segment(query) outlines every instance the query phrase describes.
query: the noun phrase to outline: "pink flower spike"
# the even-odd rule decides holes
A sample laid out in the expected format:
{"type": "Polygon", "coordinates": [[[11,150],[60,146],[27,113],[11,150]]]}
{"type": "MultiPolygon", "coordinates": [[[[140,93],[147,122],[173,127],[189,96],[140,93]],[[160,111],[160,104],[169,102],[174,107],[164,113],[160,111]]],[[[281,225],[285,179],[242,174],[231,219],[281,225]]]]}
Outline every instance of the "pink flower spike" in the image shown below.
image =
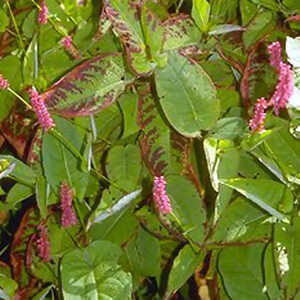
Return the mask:
{"type": "Polygon", "coordinates": [[[156,206],[162,214],[168,214],[172,212],[172,208],[170,203],[170,199],[166,193],[166,182],[164,176],[155,176],[154,180],[153,195],[154,201],[156,206]]]}
{"type": "Polygon", "coordinates": [[[0,89],[4,89],[3,90],[8,88],[9,86],[9,85],[8,81],[4,78],[2,74],[0,74],[0,89]]]}
{"type": "Polygon", "coordinates": [[[65,36],[62,40],[62,44],[66,50],[71,48],[72,46],[72,38],[69,34],[69,36],[65,36]]]}
{"type": "Polygon", "coordinates": [[[269,105],[273,105],[275,114],[278,115],[280,110],[280,109],[285,108],[287,104],[289,99],[292,95],[294,86],[293,81],[293,72],[288,64],[281,62],[279,66],[279,77],[278,82],[276,86],[275,91],[272,97],[271,97],[269,105]]]}
{"type": "Polygon", "coordinates": [[[268,104],[265,98],[259,98],[256,103],[255,105],[255,109],[253,118],[250,120],[249,124],[252,133],[256,131],[262,131],[264,128],[264,123],[266,115],[265,110],[268,106],[268,104]]]}
{"type": "Polygon", "coordinates": [[[74,210],[72,206],[73,194],[72,190],[70,188],[67,183],[62,183],[60,192],[61,198],[61,208],[62,212],[61,221],[63,227],[69,227],[77,224],[77,218],[74,210]]]}
{"type": "Polygon", "coordinates": [[[48,12],[49,14],[48,8],[45,1],[44,0],[40,2],[40,8],[38,18],[38,22],[41,24],[47,24],[48,20],[48,12]]]}
{"type": "Polygon", "coordinates": [[[281,60],[282,62],[282,54],[281,56],[282,49],[280,44],[278,41],[273,43],[268,46],[268,51],[270,55],[270,64],[279,71],[281,60]]]}
{"type": "Polygon", "coordinates": [[[45,263],[50,261],[50,243],[48,235],[48,230],[46,226],[46,225],[41,223],[38,227],[39,233],[39,238],[37,241],[37,246],[39,251],[39,255],[45,263]]]}
{"type": "Polygon", "coordinates": [[[55,124],[48,111],[45,105],[43,100],[35,88],[30,88],[28,91],[31,101],[31,103],[36,114],[39,122],[42,127],[45,131],[47,131],[55,126],[55,124]]]}
{"type": "Polygon", "coordinates": [[[69,35],[70,36],[65,36],[61,41],[62,44],[64,48],[67,52],[71,54],[71,56],[75,59],[80,59],[81,57],[80,53],[78,51],[74,45],[73,46],[73,41],[71,36],[69,35]]]}

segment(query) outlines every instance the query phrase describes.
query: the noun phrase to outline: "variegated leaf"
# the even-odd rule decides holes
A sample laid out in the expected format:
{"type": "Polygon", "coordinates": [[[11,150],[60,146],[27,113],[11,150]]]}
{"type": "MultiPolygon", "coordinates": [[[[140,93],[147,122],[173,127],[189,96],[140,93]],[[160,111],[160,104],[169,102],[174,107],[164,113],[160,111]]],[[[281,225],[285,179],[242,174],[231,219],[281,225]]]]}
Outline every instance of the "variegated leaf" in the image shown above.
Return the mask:
{"type": "Polygon", "coordinates": [[[162,20],[167,14],[166,9],[161,3],[157,3],[152,0],[146,1],[143,4],[141,16],[141,21],[146,43],[147,46],[149,47],[151,58],[154,62],[160,66],[166,65],[167,61],[167,57],[166,53],[162,53],[163,47],[164,38],[164,34],[165,30],[162,24],[162,20]]]}
{"type": "Polygon", "coordinates": [[[152,175],[157,176],[164,174],[168,164],[170,153],[170,143],[169,145],[170,128],[165,124],[164,120],[160,117],[153,95],[152,96],[150,85],[145,85],[143,88],[139,89],[138,114],[138,118],[137,123],[143,131],[143,135],[140,140],[140,144],[142,156],[145,163],[152,175]]]}
{"type": "Polygon", "coordinates": [[[125,48],[130,69],[135,73],[139,75],[145,75],[149,74],[152,70],[152,66],[150,62],[147,57],[146,48],[144,41],[142,28],[139,19],[138,20],[139,10],[138,3],[130,0],[105,0],[104,3],[105,7],[106,17],[111,21],[114,30],[118,35],[125,48]]]}
{"type": "Polygon", "coordinates": [[[193,20],[187,15],[182,14],[174,17],[169,18],[162,23],[165,29],[163,50],[166,51],[182,48],[190,46],[194,46],[198,45],[201,39],[201,33],[199,29],[195,26],[193,20]]]}
{"type": "Polygon", "coordinates": [[[85,62],[76,67],[48,89],[46,92],[41,95],[44,100],[46,105],[49,110],[65,117],[85,116],[93,114],[105,108],[115,101],[118,96],[123,92],[127,84],[131,83],[133,78],[128,78],[124,66],[122,57],[116,53],[97,56],[85,62]]]}
{"type": "Polygon", "coordinates": [[[192,146],[192,140],[185,137],[179,134],[169,127],[165,120],[160,115],[149,85],[147,85],[140,89],[139,88],[138,117],[137,122],[143,132],[140,142],[142,157],[147,167],[154,177],[164,174],[178,174],[186,176],[195,186],[201,198],[203,195],[203,190],[190,159],[192,146]]]}

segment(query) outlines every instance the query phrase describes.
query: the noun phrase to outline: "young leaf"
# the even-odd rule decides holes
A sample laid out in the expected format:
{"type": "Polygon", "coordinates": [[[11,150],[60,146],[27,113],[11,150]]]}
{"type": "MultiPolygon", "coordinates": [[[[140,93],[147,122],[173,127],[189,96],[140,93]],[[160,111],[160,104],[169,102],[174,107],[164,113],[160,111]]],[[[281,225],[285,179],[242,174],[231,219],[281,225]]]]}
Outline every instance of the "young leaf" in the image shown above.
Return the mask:
{"type": "Polygon", "coordinates": [[[216,96],[216,89],[209,77],[197,63],[181,55],[175,51],[171,51],[168,56],[168,63],[166,67],[156,70],[155,77],[157,92],[160,99],[160,103],[167,118],[173,127],[181,134],[188,137],[197,137],[201,136],[201,130],[207,130],[213,126],[219,115],[219,102],[216,96]],[[178,119],[178,111],[182,111],[182,117],[178,119]]]}
{"type": "Polygon", "coordinates": [[[200,29],[201,31],[206,33],[208,30],[209,21],[210,11],[210,4],[205,0],[193,0],[192,16],[195,21],[197,25],[200,29]]]}
{"type": "Polygon", "coordinates": [[[152,66],[150,62],[147,57],[146,48],[144,41],[142,28],[140,23],[136,16],[138,15],[138,4],[134,3],[130,0],[125,0],[121,1],[117,0],[106,0],[104,1],[106,16],[111,22],[114,29],[117,33],[126,50],[128,64],[133,72],[139,75],[145,75],[149,74],[152,70],[152,66]]]}

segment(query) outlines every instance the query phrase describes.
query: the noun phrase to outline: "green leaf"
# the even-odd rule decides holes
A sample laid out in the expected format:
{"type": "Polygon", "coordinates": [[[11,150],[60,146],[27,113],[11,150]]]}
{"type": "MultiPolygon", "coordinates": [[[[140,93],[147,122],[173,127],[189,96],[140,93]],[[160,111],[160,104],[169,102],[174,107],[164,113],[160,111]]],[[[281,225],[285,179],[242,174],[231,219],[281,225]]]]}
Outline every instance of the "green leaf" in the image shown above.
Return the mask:
{"type": "MultiPolygon", "coordinates": [[[[9,55],[5,57],[2,57],[0,61],[0,73],[9,81],[10,85],[13,89],[20,90],[21,76],[22,72],[21,71],[21,64],[20,60],[17,56],[13,55],[9,55]]],[[[0,121],[3,121],[8,115],[15,102],[15,98],[12,94],[5,90],[0,90],[0,121]]]]}
{"type": "Polygon", "coordinates": [[[38,13],[36,12],[39,12],[35,9],[36,10],[32,10],[26,17],[24,21],[22,26],[22,30],[24,34],[27,38],[32,38],[33,35],[36,28],[35,27],[37,21],[38,13]]]}
{"type": "Polygon", "coordinates": [[[226,242],[235,241],[241,239],[247,232],[251,226],[259,224],[258,227],[269,215],[263,210],[244,198],[240,197],[235,199],[232,203],[225,208],[217,222],[216,227],[212,236],[212,240],[216,242],[226,242]]]}
{"type": "Polygon", "coordinates": [[[125,147],[121,146],[115,146],[109,151],[106,164],[106,168],[108,176],[113,182],[115,182],[125,190],[130,191],[134,190],[137,186],[141,171],[141,159],[138,147],[134,145],[130,144],[125,147]]]}
{"type": "Polygon", "coordinates": [[[293,199],[293,196],[291,192],[286,186],[282,184],[272,180],[256,179],[249,179],[235,178],[231,179],[222,181],[226,185],[234,189],[255,203],[260,207],[265,210],[270,214],[282,220],[285,217],[276,209],[280,208],[280,204],[288,199],[293,199]]]}
{"type": "Polygon", "coordinates": [[[213,126],[219,115],[219,102],[216,97],[216,89],[208,76],[199,65],[174,51],[169,53],[167,66],[162,69],[158,69],[155,74],[157,92],[160,99],[160,103],[167,118],[173,127],[180,133],[188,137],[194,137],[201,136],[201,130],[206,130],[213,126]],[[182,113],[181,118],[178,118],[178,110],[182,113]]]}
{"type": "Polygon", "coordinates": [[[193,20],[187,15],[182,14],[166,19],[162,24],[165,30],[164,35],[164,39],[163,50],[168,51],[178,49],[185,47],[198,45],[201,38],[201,31],[194,24],[193,20]]]}
{"type": "Polygon", "coordinates": [[[281,288],[285,290],[287,299],[294,299],[294,298],[299,290],[300,282],[300,242],[299,238],[300,230],[300,219],[297,215],[293,220],[291,225],[287,224],[275,224],[274,247],[276,250],[276,257],[279,262],[279,270],[276,270],[282,275],[281,288]]]}
{"type": "Polygon", "coordinates": [[[243,26],[248,25],[248,24],[255,16],[257,12],[258,8],[256,5],[249,0],[240,0],[240,11],[242,20],[242,24],[243,26]]]}
{"type": "Polygon", "coordinates": [[[142,276],[153,276],[158,277],[160,273],[160,265],[161,257],[160,248],[160,244],[159,240],[155,238],[150,234],[141,228],[138,232],[136,239],[130,241],[126,248],[126,253],[131,266],[132,266],[132,271],[136,272],[142,276]]]}
{"type": "Polygon", "coordinates": [[[164,39],[164,33],[165,29],[162,25],[161,19],[166,17],[167,13],[166,10],[161,3],[157,3],[152,0],[151,1],[147,1],[143,3],[142,11],[141,20],[143,31],[145,37],[146,45],[150,48],[151,56],[152,60],[160,66],[164,66],[166,63],[167,57],[165,53],[163,55],[162,51],[164,39]]]}
{"type": "Polygon", "coordinates": [[[126,50],[127,60],[130,67],[133,72],[140,75],[146,75],[152,71],[152,66],[147,56],[145,43],[144,42],[142,27],[139,21],[136,17],[138,13],[137,8],[133,5],[129,5],[132,3],[128,0],[121,1],[117,0],[105,0],[105,9],[107,18],[111,21],[114,29],[117,33],[126,50]]]}
{"type": "Polygon", "coordinates": [[[184,284],[192,275],[195,271],[198,265],[203,261],[205,256],[205,252],[203,251],[200,253],[195,253],[190,245],[185,245],[180,251],[176,257],[173,263],[168,280],[167,295],[170,295],[175,292],[184,285],[184,284]]]}
{"type": "Polygon", "coordinates": [[[11,272],[10,267],[2,262],[1,261],[0,268],[0,298],[6,300],[10,300],[15,298],[15,293],[18,287],[18,285],[16,281],[11,278],[11,272]]]}
{"type": "Polygon", "coordinates": [[[268,154],[273,158],[278,165],[281,170],[289,181],[292,182],[299,183],[300,173],[300,141],[294,138],[290,133],[288,128],[288,124],[285,120],[277,119],[273,121],[274,125],[279,127],[275,129],[267,137],[264,143],[267,149],[268,154]]]}
{"type": "Polygon", "coordinates": [[[48,212],[47,207],[49,195],[50,192],[48,184],[43,176],[39,176],[41,177],[38,177],[36,185],[36,196],[38,208],[39,208],[42,219],[45,219],[47,216],[48,212]]]}
{"type": "Polygon", "coordinates": [[[217,121],[216,125],[212,128],[211,133],[212,137],[218,139],[234,139],[239,137],[243,135],[245,132],[248,125],[246,123],[242,118],[236,117],[232,117],[228,118],[223,118],[217,121]]]}
{"type": "MultiPolygon", "coordinates": [[[[60,186],[63,181],[67,181],[71,187],[75,188],[77,198],[82,199],[85,194],[85,190],[88,183],[88,174],[82,171],[79,167],[79,161],[62,142],[58,140],[49,132],[44,135],[42,149],[42,161],[46,179],[51,186],[58,192],[60,186]]],[[[56,117],[55,119],[56,127],[73,146],[79,151],[82,149],[84,141],[83,133],[68,121],[64,119],[56,117]]]]}
{"type": "Polygon", "coordinates": [[[41,94],[41,96],[45,102],[49,110],[66,117],[83,116],[92,114],[104,109],[114,102],[119,95],[124,91],[125,87],[130,81],[127,77],[122,57],[118,54],[104,54],[86,61],[76,67],[48,89],[45,93],[41,94]]]}
{"type": "Polygon", "coordinates": [[[15,179],[17,181],[22,184],[32,187],[34,186],[36,179],[36,175],[32,169],[21,161],[12,156],[8,155],[0,155],[0,162],[7,162],[8,166],[10,164],[15,164],[15,166],[9,175],[15,179]]]}
{"type": "Polygon", "coordinates": [[[254,3],[275,11],[279,11],[280,9],[280,5],[275,1],[277,0],[250,0],[254,3]]]}
{"type": "Polygon", "coordinates": [[[202,32],[207,32],[208,30],[209,21],[210,11],[210,4],[205,0],[193,0],[192,16],[198,26],[202,32]]]}
{"type": "Polygon", "coordinates": [[[6,29],[6,28],[9,24],[9,17],[8,17],[3,9],[0,9],[0,32],[4,32],[6,29]]]}
{"type": "Polygon", "coordinates": [[[137,124],[138,101],[138,98],[136,94],[130,93],[124,93],[118,100],[119,103],[121,107],[123,116],[123,138],[125,138],[139,131],[139,128],[137,124]]]}
{"type": "Polygon", "coordinates": [[[131,299],[132,282],[130,273],[125,273],[117,263],[121,254],[119,247],[107,241],[94,241],[88,248],[82,249],[77,249],[70,252],[63,257],[61,268],[62,285],[64,297],[65,300],[98,300],[131,299]]]}
{"type": "Polygon", "coordinates": [[[37,294],[31,299],[33,300],[45,300],[46,297],[54,286],[53,285],[49,285],[49,286],[43,289],[37,294]]]}
{"type": "Polygon", "coordinates": [[[237,175],[240,159],[240,155],[239,151],[235,148],[233,143],[228,140],[223,140],[219,141],[213,138],[206,138],[204,141],[204,150],[206,158],[212,186],[218,194],[216,201],[215,208],[215,222],[230,200],[232,195],[232,190],[229,188],[221,184],[221,179],[230,178],[237,175]]]}
{"type": "Polygon", "coordinates": [[[264,11],[266,12],[258,13],[256,16],[251,22],[248,27],[246,31],[243,34],[243,41],[246,48],[248,48],[253,45],[257,42],[264,36],[268,33],[272,32],[275,26],[275,18],[272,12],[268,11],[264,11]]]}
{"type": "Polygon", "coordinates": [[[129,238],[133,233],[137,227],[138,223],[135,217],[132,212],[135,203],[137,198],[140,194],[142,190],[137,190],[123,197],[113,206],[102,212],[98,215],[94,216],[94,220],[92,221],[91,226],[89,230],[89,234],[92,240],[102,239],[109,240],[121,244],[129,238]]]}
{"type": "Polygon", "coordinates": [[[38,60],[37,62],[38,53],[37,55],[38,48],[37,43],[37,39],[36,34],[28,46],[25,53],[23,63],[23,70],[24,84],[27,85],[33,85],[37,76],[37,69],[38,60]]]}
{"type": "Polygon", "coordinates": [[[18,183],[16,183],[10,190],[7,195],[6,202],[10,207],[12,209],[14,209],[17,204],[22,201],[28,198],[34,194],[34,192],[32,188],[22,184],[18,183]]]}
{"type": "Polygon", "coordinates": [[[225,288],[231,299],[247,300],[251,299],[262,300],[266,300],[268,299],[267,295],[263,292],[264,285],[261,267],[261,262],[264,246],[257,244],[250,246],[246,246],[241,249],[240,247],[227,247],[222,250],[219,256],[218,265],[219,271],[222,277],[225,288]]]}
{"type": "Polygon", "coordinates": [[[204,232],[204,223],[206,218],[199,195],[194,185],[189,181],[183,177],[178,175],[170,175],[166,177],[167,183],[167,193],[170,198],[172,209],[177,221],[185,233],[187,237],[195,241],[199,242],[203,242],[204,232]]]}
{"type": "Polygon", "coordinates": [[[265,282],[267,290],[267,292],[271,300],[275,300],[280,299],[280,291],[277,280],[275,264],[273,252],[273,246],[271,242],[267,247],[264,254],[264,272],[265,282]]]}

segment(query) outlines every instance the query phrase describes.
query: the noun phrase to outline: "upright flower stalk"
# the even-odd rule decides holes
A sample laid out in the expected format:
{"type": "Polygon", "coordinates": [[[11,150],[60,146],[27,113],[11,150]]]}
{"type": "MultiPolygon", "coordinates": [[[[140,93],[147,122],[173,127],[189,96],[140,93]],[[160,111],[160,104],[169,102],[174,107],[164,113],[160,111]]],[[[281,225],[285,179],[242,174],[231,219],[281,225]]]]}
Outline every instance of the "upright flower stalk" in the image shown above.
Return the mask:
{"type": "Polygon", "coordinates": [[[290,66],[282,61],[282,51],[281,46],[279,42],[274,42],[268,46],[268,51],[270,55],[270,65],[275,68],[278,74],[278,81],[273,94],[270,100],[268,101],[264,98],[258,99],[255,105],[254,115],[249,124],[252,132],[261,131],[264,129],[264,122],[266,115],[266,109],[273,106],[275,115],[278,115],[280,110],[286,107],[289,99],[293,93],[293,72],[290,66]]]}
{"type": "Polygon", "coordinates": [[[45,1],[43,0],[40,3],[40,8],[38,16],[38,22],[41,24],[47,24],[48,20],[48,15],[49,13],[48,8],[45,1]]]}
{"type": "Polygon", "coordinates": [[[170,200],[166,192],[166,182],[164,176],[155,176],[154,181],[153,194],[153,198],[156,206],[159,211],[163,214],[168,214],[172,212],[172,208],[170,202],[170,200]]]}
{"type": "Polygon", "coordinates": [[[48,235],[48,229],[46,226],[46,224],[41,223],[38,227],[39,233],[39,237],[37,241],[37,245],[39,253],[39,255],[43,261],[44,262],[49,262],[50,260],[50,243],[48,235]]]}
{"type": "Polygon", "coordinates": [[[250,120],[249,125],[250,127],[252,132],[258,131],[262,131],[264,128],[264,123],[266,115],[265,111],[268,106],[268,104],[265,98],[259,98],[256,103],[255,106],[255,110],[253,118],[250,120]]]}
{"type": "Polygon", "coordinates": [[[80,59],[81,57],[80,53],[79,52],[73,44],[72,36],[68,35],[69,36],[65,36],[61,41],[62,44],[65,50],[75,59],[80,59]]]}
{"type": "Polygon", "coordinates": [[[61,218],[61,223],[63,227],[69,227],[77,224],[77,218],[74,210],[72,206],[73,197],[73,193],[67,183],[63,183],[62,182],[60,191],[61,201],[61,209],[62,213],[61,218]]]}
{"type": "Polygon", "coordinates": [[[30,88],[28,91],[31,101],[32,106],[37,116],[39,122],[42,127],[45,131],[47,131],[55,126],[55,124],[48,111],[43,100],[35,88],[30,88]]]}
{"type": "Polygon", "coordinates": [[[269,105],[274,107],[274,111],[277,116],[279,113],[280,109],[285,108],[287,104],[289,99],[293,93],[293,73],[290,66],[282,61],[281,51],[282,52],[281,46],[279,42],[275,42],[269,45],[268,49],[270,56],[270,64],[277,70],[278,74],[278,82],[276,86],[275,91],[273,95],[270,100],[269,105]]]}

